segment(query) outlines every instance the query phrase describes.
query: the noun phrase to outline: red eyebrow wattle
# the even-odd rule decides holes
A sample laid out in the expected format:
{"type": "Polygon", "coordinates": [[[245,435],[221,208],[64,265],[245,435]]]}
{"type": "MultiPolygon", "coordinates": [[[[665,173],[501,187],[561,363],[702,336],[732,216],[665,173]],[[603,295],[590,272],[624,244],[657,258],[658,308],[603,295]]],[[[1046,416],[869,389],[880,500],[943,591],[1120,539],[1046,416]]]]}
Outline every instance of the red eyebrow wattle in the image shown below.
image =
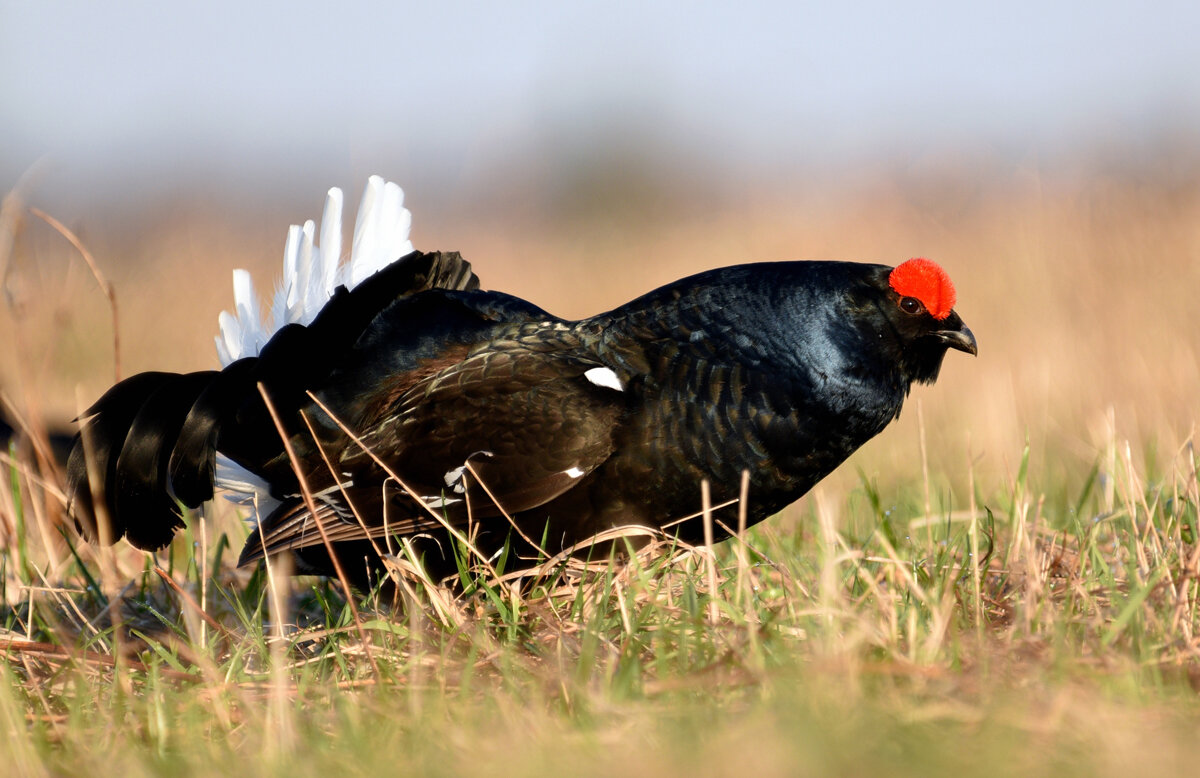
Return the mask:
{"type": "Polygon", "coordinates": [[[947,273],[936,263],[926,258],[913,258],[902,263],[893,269],[889,277],[889,284],[896,293],[904,297],[913,297],[920,301],[934,319],[941,320],[949,317],[956,300],[955,289],[947,273]]]}

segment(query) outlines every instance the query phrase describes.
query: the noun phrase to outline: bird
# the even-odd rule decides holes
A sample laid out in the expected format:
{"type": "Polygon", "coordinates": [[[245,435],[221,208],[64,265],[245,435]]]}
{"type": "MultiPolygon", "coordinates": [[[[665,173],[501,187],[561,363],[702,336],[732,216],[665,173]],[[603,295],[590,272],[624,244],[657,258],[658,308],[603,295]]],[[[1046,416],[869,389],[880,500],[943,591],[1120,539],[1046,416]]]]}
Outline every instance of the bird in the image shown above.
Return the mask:
{"type": "Polygon", "coordinates": [[[563,319],[511,294],[483,289],[470,264],[457,252],[417,252],[407,238],[411,219],[398,185],[370,178],[348,262],[340,262],[342,196],[330,189],[319,237],[313,221],[289,231],[282,283],[264,317],[247,272],[235,271],[235,312],[221,314],[217,348],[223,368],[181,374],[146,371],[114,385],[84,413],[67,465],[71,511],[84,537],[154,550],[164,548],[183,525],[185,508],[197,509],[224,489],[240,494],[255,522],[238,561],[243,566],[280,553],[293,556],[296,572],[332,576],[339,562],[356,586],[369,589],[386,557],[404,553],[434,578],[453,576],[464,548],[491,562],[507,547],[520,560],[605,554],[599,539],[631,526],[693,544],[705,541],[705,488],[716,539],[725,538],[741,511],[747,525],[763,521],[797,500],[899,415],[913,385],[936,381],[948,350],[977,355],[977,339],[955,310],[956,292],[944,268],[927,258],[910,258],[895,266],[845,261],[763,261],[712,269],[667,284],[606,312],[578,320],[563,319]]]}

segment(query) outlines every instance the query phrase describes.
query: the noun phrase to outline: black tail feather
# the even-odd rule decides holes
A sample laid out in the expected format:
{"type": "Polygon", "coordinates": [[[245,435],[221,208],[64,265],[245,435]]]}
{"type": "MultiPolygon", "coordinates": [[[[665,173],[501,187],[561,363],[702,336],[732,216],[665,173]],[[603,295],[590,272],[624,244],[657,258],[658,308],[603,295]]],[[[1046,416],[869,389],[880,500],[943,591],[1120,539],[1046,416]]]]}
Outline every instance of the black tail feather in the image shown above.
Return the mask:
{"type": "Polygon", "coordinates": [[[307,391],[322,385],[378,313],[396,299],[434,288],[457,290],[477,289],[480,282],[458,253],[413,253],[395,262],[349,291],[341,287],[309,326],[289,325],[276,333],[257,356],[237,361],[224,370],[182,374],[150,372],[132,376],[109,389],[84,415],[81,435],[76,435],[68,460],[68,492],[77,527],[90,540],[126,538],[136,547],[152,551],[166,546],[183,523],[179,503],[193,508],[212,498],[217,449],[264,476],[279,488],[295,489],[274,425],[256,388],[260,382],[266,387],[289,434],[303,429],[297,412],[307,401],[307,391]],[[89,456],[98,482],[88,482],[89,456]],[[107,521],[107,532],[101,532],[100,521],[107,521]]]}
{"type": "Polygon", "coordinates": [[[115,481],[118,461],[131,427],[146,399],[178,375],[169,373],[145,372],[128,378],[111,388],[85,412],[83,429],[76,435],[68,461],[68,491],[71,511],[75,517],[77,528],[92,541],[106,539],[113,542],[125,534],[124,522],[117,519],[115,481]],[[99,531],[98,514],[105,517],[109,523],[107,537],[99,531]],[[98,483],[89,485],[88,472],[89,457],[95,473],[99,476],[98,483]],[[93,501],[93,490],[104,508],[98,512],[93,501]]]}
{"type": "Polygon", "coordinates": [[[248,390],[253,390],[253,372],[257,358],[245,358],[233,363],[220,373],[219,378],[210,382],[199,395],[188,412],[171,453],[168,467],[170,483],[178,500],[186,505],[195,507],[212,498],[216,454],[220,424],[243,399],[248,390]]]}
{"type": "MultiPolygon", "coordinates": [[[[182,526],[181,513],[168,477],[168,461],[189,411],[197,398],[218,375],[215,371],[204,371],[174,377],[146,399],[130,427],[116,465],[116,486],[115,503],[116,515],[124,519],[125,536],[136,548],[159,549],[169,543],[176,530],[182,526]]],[[[198,507],[199,502],[190,502],[187,507],[198,507]]]]}

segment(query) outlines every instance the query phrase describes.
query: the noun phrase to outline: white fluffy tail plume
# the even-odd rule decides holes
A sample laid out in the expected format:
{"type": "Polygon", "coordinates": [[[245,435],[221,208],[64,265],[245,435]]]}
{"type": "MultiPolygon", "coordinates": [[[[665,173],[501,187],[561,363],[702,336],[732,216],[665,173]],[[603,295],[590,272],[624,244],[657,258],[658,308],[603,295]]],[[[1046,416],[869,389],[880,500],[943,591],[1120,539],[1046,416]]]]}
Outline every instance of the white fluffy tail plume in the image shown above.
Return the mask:
{"type": "Polygon", "coordinates": [[[290,227],[284,253],[283,274],[269,310],[264,315],[249,271],[238,269],[233,272],[234,306],[233,312],[223,311],[219,317],[220,333],[215,340],[220,363],[224,366],[244,357],[256,355],[276,331],[290,323],[309,324],[340,285],[352,288],[393,261],[413,251],[410,240],[411,214],[403,205],[404,194],[399,186],[374,175],[368,181],[357,215],[349,261],[342,263],[342,218],[343,196],[339,188],[331,188],[327,195],[317,244],[317,228],[312,220],[290,227]]]}

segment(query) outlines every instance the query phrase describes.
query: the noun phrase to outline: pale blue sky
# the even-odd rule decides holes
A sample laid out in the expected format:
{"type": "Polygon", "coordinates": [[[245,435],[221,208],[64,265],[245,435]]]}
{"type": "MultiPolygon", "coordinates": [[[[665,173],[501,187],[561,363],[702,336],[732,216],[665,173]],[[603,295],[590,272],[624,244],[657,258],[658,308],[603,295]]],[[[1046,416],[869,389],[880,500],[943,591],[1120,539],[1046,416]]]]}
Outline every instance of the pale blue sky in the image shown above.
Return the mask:
{"type": "Polygon", "coordinates": [[[172,2],[0,0],[0,187],[6,188],[38,159],[41,190],[87,190],[98,182],[164,180],[202,174],[236,186],[243,176],[287,167],[321,177],[381,172],[461,179],[482,177],[524,155],[585,154],[593,135],[730,168],[769,171],[780,166],[865,165],[890,157],[979,149],[1016,158],[1048,158],[1110,143],[1134,145],[1200,129],[1200,2],[919,2],[611,3],[462,3],[172,2]]]}

